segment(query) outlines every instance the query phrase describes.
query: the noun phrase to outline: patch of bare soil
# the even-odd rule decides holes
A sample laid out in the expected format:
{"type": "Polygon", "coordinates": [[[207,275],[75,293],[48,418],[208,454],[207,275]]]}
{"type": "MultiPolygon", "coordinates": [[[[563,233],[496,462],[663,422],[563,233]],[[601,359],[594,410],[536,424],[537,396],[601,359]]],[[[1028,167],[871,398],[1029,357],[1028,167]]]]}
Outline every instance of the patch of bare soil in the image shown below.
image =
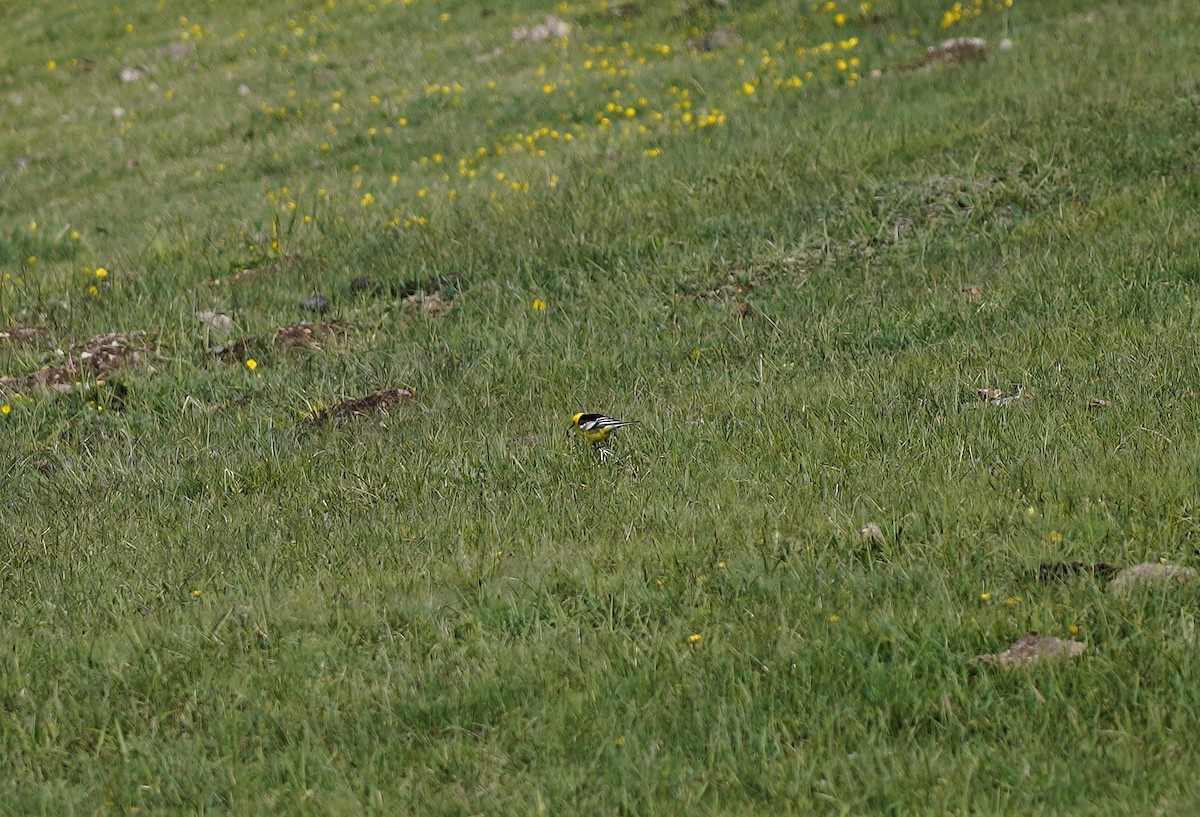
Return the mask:
{"type": "Polygon", "coordinates": [[[363,397],[344,400],[328,410],[319,411],[310,416],[313,423],[322,423],[332,419],[348,419],[365,417],[374,413],[385,413],[415,398],[413,392],[404,388],[393,388],[373,393],[363,397]]]}
{"type": "Polygon", "coordinates": [[[1110,582],[1107,589],[1115,595],[1127,594],[1135,590],[1147,588],[1156,585],[1171,585],[1182,584],[1194,580],[1198,575],[1196,569],[1173,564],[1157,562],[1148,562],[1124,568],[1110,582]]]}
{"type": "Polygon", "coordinates": [[[27,391],[42,388],[61,390],[69,389],[82,378],[102,376],[120,370],[139,368],[146,365],[150,354],[146,342],[146,332],[140,330],[126,333],[112,333],[96,336],[64,353],[60,364],[56,366],[45,366],[30,375],[0,377],[0,392],[27,391]]]}
{"type": "Polygon", "coordinates": [[[252,351],[263,346],[257,337],[247,336],[235,340],[229,343],[210,347],[209,352],[224,362],[231,363],[235,362],[240,363],[252,356],[252,351]]]}
{"type": "Polygon", "coordinates": [[[315,323],[304,322],[281,328],[276,331],[273,341],[273,346],[277,349],[286,351],[296,349],[320,349],[323,342],[332,341],[339,341],[344,339],[350,327],[339,323],[315,323]]]}
{"type": "Polygon", "coordinates": [[[877,69],[871,72],[871,77],[878,78],[888,75],[900,75],[927,72],[941,65],[961,66],[982,64],[988,57],[991,49],[988,43],[981,38],[971,38],[963,37],[949,39],[928,48],[925,54],[888,70],[877,69]]]}
{"type": "Polygon", "coordinates": [[[1065,661],[1078,659],[1086,649],[1086,643],[1049,636],[1040,636],[1035,632],[1029,632],[1001,653],[980,655],[977,659],[980,664],[991,666],[1006,670],[1031,666],[1042,661],[1065,661]]]}
{"type": "Polygon", "coordinates": [[[1118,566],[1106,562],[1094,563],[1088,563],[1076,561],[1068,562],[1048,562],[1040,564],[1038,570],[1038,580],[1043,583],[1066,580],[1078,576],[1094,576],[1104,579],[1109,578],[1119,570],[1118,566]]]}
{"type": "Polygon", "coordinates": [[[47,339],[49,335],[48,329],[43,326],[26,326],[14,325],[5,330],[0,332],[0,340],[20,344],[33,344],[47,339]]]}
{"type": "Polygon", "coordinates": [[[342,341],[353,327],[349,325],[335,322],[302,322],[297,324],[279,328],[269,343],[264,338],[257,336],[245,336],[225,344],[210,347],[209,352],[224,362],[231,363],[240,363],[269,347],[282,351],[309,350],[320,350],[326,342],[342,341]]]}

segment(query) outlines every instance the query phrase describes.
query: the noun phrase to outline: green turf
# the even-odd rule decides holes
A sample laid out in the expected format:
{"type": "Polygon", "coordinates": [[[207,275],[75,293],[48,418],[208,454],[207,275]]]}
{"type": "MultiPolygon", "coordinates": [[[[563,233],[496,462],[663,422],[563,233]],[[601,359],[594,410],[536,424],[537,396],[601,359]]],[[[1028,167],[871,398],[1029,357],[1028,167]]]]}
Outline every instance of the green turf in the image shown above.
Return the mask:
{"type": "Polygon", "coordinates": [[[1195,564],[1200,533],[1200,373],[1196,361],[1200,220],[1200,7],[1178,0],[947,5],[937,0],[815,4],[784,2],[322,2],[209,1],[185,12],[133,0],[122,4],[28,4],[8,14],[0,80],[0,332],[0,477],[0,622],[0,812],[19,814],[1186,814],[1199,807],[1200,664],[1196,656],[1197,587],[1186,585],[1115,597],[1091,574],[1039,581],[1042,562],[1195,564]],[[1080,661],[1006,672],[977,663],[1031,630],[1088,643],[1080,661]],[[36,387],[96,335],[147,332],[134,364],[97,374],[89,360],[36,387]],[[614,436],[604,462],[566,426],[577,410],[641,421],[614,436]],[[954,35],[986,38],[985,61],[922,66],[926,48],[954,35]],[[401,387],[415,396],[388,411],[313,422],[344,400],[401,387]],[[274,333],[305,320],[339,325],[313,349],[283,348],[274,333]],[[520,36],[552,14],[571,28],[565,36],[520,36]],[[1006,407],[986,403],[977,389],[1024,394],[1006,407]],[[721,29],[738,37],[707,52],[693,46],[721,29]],[[321,316],[299,306],[315,293],[330,303],[321,316]],[[229,315],[228,329],[200,321],[202,311],[229,315]]]}

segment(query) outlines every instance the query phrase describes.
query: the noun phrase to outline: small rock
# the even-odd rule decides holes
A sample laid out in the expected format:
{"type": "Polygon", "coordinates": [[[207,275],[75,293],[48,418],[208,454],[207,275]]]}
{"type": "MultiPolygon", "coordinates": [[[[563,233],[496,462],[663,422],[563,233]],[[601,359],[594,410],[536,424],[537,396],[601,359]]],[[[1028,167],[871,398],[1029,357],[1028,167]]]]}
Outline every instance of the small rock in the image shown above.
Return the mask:
{"type": "Polygon", "coordinates": [[[355,295],[369,292],[375,287],[369,277],[359,277],[351,280],[349,287],[351,293],[355,295]]]}
{"type": "Polygon", "coordinates": [[[314,293],[302,299],[299,303],[300,308],[305,311],[321,314],[328,311],[330,302],[327,296],[319,293],[314,293]]]}
{"type": "Polygon", "coordinates": [[[148,69],[141,66],[127,66],[120,69],[119,76],[122,82],[129,83],[135,82],[144,78],[148,75],[148,69]]]}
{"type": "Polygon", "coordinates": [[[1125,568],[1118,573],[1108,585],[1108,590],[1115,595],[1126,594],[1134,590],[1152,585],[1183,584],[1196,578],[1197,573],[1195,569],[1174,564],[1158,562],[1148,562],[1125,568]]]}
{"type": "Polygon", "coordinates": [[[232,327],[232,320],[228,315],[208,310],[204,310],[196,313],[196,317],[198,321],[212,329],[220,331],[229,331],[232,327]]]}

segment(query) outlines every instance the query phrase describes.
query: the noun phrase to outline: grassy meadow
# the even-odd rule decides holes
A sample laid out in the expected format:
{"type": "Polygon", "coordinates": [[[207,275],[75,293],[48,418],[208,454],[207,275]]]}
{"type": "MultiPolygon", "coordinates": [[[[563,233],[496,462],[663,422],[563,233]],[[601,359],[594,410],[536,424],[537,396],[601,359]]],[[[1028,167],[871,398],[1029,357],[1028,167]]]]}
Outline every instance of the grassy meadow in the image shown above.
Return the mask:
{"type": "Polygon", "coordinates": [[[0,55],[0,649],[0,812],[13,814],[1142,815],[1200,811],[1200,667],[1196,585],[1155,586],[1121,596],[1106,589],[1107,566],[1200,562],[1200,73],[1200,6],[1184,0],[836,1],[333,0],[76,3],[12,6],[0,55]],[[1030,631],[1086,643],[1082,656],[1008,671],[979,663],[1030,631]],[[631,418],[602,461],[566,424],[577,410],[631,418]],[[986,50],[927,51],[950,37],[983,37],[986,50]]]}

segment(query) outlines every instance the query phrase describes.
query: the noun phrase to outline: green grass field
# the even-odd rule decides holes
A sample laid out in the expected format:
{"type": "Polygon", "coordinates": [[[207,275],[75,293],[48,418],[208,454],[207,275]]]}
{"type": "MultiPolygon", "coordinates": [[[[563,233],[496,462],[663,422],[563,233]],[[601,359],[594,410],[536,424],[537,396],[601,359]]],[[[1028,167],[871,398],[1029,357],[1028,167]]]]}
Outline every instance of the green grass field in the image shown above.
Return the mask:
{"type": "Polygon", "coordinates": [[[241,2],[79,2],[9,9],[0,67],[0,498],[1,812],[14,814],[1141,815],[1200,811],[1200,671],[1196,585],[1155,586],[1120,597],[1088,570],[1043,576],[1042,564],[1196,563],[1200,529],[1200,75],[1200,6],[1186,0],[996,3],[581,0],[241,2]],[[1087,643],[1082,657],[1007,671],[978,663],[1030,631],[1087,643]],[[604,461],[566,427],[577,410],[641,421],[613,438],[604,461]],[[950,37],[984,37],[984,58],[936,59],[925,50],[950,37]],[[391,404],[344,403],[386,391],[391,404]]]}

